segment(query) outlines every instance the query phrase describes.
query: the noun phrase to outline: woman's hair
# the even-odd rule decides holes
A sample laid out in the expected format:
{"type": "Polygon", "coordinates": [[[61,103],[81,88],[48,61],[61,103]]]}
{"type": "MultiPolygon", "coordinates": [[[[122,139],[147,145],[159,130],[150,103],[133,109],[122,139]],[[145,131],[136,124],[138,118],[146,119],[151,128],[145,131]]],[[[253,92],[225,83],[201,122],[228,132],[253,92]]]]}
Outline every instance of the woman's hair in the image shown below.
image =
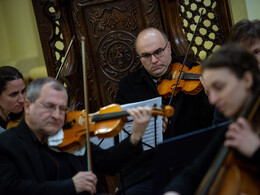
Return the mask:
{"type": "Polygon", "coordinates": [[[23,75],[15,68],[11,66],[4,66],[0,67],[0,95],[6,88],[7,82],[18,79],[23,79],[23,75]]]}
{"type": "Polygon", "coordinates": [[[251,21],[247,19],[240,21],[233,26],[232,26],[228,40],[229,43],[238,43],[244,46],[249,47],[253,45],[256,41],[260,41],[260,20],[255,20],[251,21]]]}
{"type": "Polygon", "coordinates": [[[202,70],[204,70],[210,68],[222,68],[224,67],[230,69],[238,78],[242,78],[243,77],[245,72],[248,71],[252,72],[254,82],[252,88],[253,93],[256,90],[260,83],[260,71],[258,67],[258,63],[254,55],[253,55],[245,49],[243,48],[239,45],[234,43],[230,43],[222,46],[214,53],[208,58],[202,62],[202,70]]]}

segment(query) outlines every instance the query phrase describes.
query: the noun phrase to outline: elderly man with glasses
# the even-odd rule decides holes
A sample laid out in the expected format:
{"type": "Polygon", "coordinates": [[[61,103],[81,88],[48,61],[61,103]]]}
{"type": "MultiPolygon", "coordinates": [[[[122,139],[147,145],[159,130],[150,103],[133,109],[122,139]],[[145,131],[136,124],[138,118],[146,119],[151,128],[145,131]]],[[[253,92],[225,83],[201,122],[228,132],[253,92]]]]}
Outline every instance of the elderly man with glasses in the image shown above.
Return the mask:
{"type": "Polygon", "coordinates": [[[5,132],[0,135],[0,194],[25,194],[29,195],[44,194],[66,194],[70,195],[75,194],[91,194],[98,193],[96,187],[98,180],[95,174],[96,171],[111,174],[118,172],[126,163],[134,159],[142,153],[142,146],[140,141],[149,122],[152,114],[151,108],[145,107],[140,107],[126,110],[133,118],[132,134],[118,145],[105,150],[102,149],[96,145],[91,144],[91,149],[93,170],[88,170],[88,155],[77,156],[69,153],[59,152],[50,148],[48,144],[48,137],[58,134],[64,124],[66,107],[68,98],[67,92],[63,85],[53,78],[48,77],[37,79],[31,82],[27,89],[24,110],[25,111],[24,118],[19,125],[5,132]]]}
{"type": "MultiPolygon", "coordinates": [[[[172,51],[171,44],[165,34],[157,29],[153,28],[148,28],[141,31],[136,38],[136,51],[143,67],[127,76],[120,81],[118,86],[119,90],[116,99],[117,103],[122,104],[146,100],[160,96],[157,90],[158,80],[167,73],[174,63],[177,62],[183,63],[183,59],[179,59],[174,56],[172,51]]],[[[210,126],[212,124],[214,108],[210,105],[204,90],[203,90],[196,95],[188,95],[182,92],[176,93],[178,94],[172,98],[171,105],[175,110],[175,114],[170,118],[165,118],[163,121],[163,135],[164,139],[176,136],[210,126]]],[[[152,194],[153,186],[153,168],[154,150],[152,149],[147,151],[134,162],[125,168],[122,173],[123,184],[118,194],[146,194],[152,194]]],[[[169,98],[162,97],[162,104],[165,105],[169,104],[169,98]]],[[[186,65],[190,68],[197,65],[197,63],[187,62],[186,65]]],[[[162,162],[163,167],[164,162],[162,162]]]]}

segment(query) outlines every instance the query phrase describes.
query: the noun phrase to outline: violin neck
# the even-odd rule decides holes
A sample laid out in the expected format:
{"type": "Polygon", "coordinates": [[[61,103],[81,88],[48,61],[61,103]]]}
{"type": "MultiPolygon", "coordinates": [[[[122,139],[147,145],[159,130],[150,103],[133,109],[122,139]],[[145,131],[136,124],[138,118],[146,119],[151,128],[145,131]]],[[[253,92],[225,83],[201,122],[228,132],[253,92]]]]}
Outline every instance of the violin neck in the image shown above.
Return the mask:
{"type": "Polygon", "coordinates": [[[201,75],[202,74],[190,73],[183,72],[182,77],[181,75],[181,79],[186,80],[199,80],[199,78],[201,75]]]}
{"type": "MultiPolygon", "coordinates": [[[[92,122],[97,122],[107,120],[116,119],[124,117],[129,116],[128,112],[126,111],[117,111],[119,112],[115,112],[100,114],[96,114],[92,115],[92,122]]],[[[154,116],[159,115],[169,117],[173,115],[174,113],[174,109],[170,106],[165,106],[165,108],[163,109],[158,109],[154,107],[152,110],[153,111],[152,114],[154,116]]]]}
{"type": "Polygon", "coordinates": [[[97,122],[107,120],[119,118],[130,115],[125,111],[120,111],[118,112],[114,112],[110,113],[102,114],[93,115],[92,118],[92,122],[97,122]]]}

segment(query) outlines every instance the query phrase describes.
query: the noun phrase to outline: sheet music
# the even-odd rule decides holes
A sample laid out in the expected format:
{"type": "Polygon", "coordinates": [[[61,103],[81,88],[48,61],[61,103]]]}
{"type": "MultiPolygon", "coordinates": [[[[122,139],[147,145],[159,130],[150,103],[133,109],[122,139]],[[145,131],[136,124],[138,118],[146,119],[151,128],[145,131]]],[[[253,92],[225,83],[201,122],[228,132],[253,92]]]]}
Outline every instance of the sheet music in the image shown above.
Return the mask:
{"type": "MultiPolygon", "coordinates": [[[[144,107],[145,106],[153,107],[155,103],[157,107],[157,108],[161,108],[162,101],[162,97],[159,97],[155,98],[144,101],[132,103],[121,105],[121,106],[123,110],[127,110],[129,108],[134,108],[140,106],[144,107]]],[[[153,116],[148,126],[142,139],[142,143],[143,142],[153,147],[155,147],[155,125],[154,118],[153,116]]],[[[156,134],[157,134],[156,138],[157,144],[161,143],[163,139],[162,130],[162,116],[157,116],[156,119],[156,134]]],[[[115,145],[114,144],[113,138],[107,138],[102,142],[103,143],[99,146],[105,149],[115,145]]],[[[131,122],[127,122],[124,127],[124,128],[127,132],[131,133],[132,122],[132,117],[129,116],[128,119],[131,122]]],[[[119,143],[123,140],[128,137],[128,134],[123,131],[122,130],[119,134],[119,143]]],[[[102,140],[95,137],[94,137],[90,139],[92,143],[98,144],[102,140]]],[[[144,150],[148,150],[152,148],[143,144],[143,146],[144,150]]]]}
{"type": "MultiPolygon", "coordinates": [[[[156,97],[158,98],[155,98],[144,101],[132,103],[121,105],[122,109],[125,110],[129,108],[134,108],[140,106],[144,107],[145,106],[153,107],[155,103],[157,107],[157,108],[161,108],[162,100],[162,98],[160,97],[156,97]]],[[[142,143],[143,142],[153,147],[155,147],[155,118],[153,117],[148,125],[148,126],[142,139],[142,143]]],[[[163,141],[162,128],[162,116],[157,116],[156,119],[156,138],[157,144],[161,143],[163,141]]],[[[125,139],[128,135],[123,131],[122,130],[119,134],[119,142],[120,142],[125,139]]],[[[124,128],[127,132],[131,133],[131,127],[133,122],[128,122],[128,123],[125,124],[124,128]]],[[[143,146],[144,150],[148,150],[152,148],[143,144],[143,146]]],[[[132,117],[129,116],[128,119],[131,121],[132,121],[132,117]]]]}
{"type": "Polygon", "coordinates": [[[102,141],[103,140],[96,137],[92,137],[91,139],[90,137],[90,141],[95,144],[100,146],[101,148],[106,149],[112,146],[114,146],[114,140],[113,136],[112,138],[106,138],[102,141]],[[101,145],[100,143],[101,141],[101,145]]]}

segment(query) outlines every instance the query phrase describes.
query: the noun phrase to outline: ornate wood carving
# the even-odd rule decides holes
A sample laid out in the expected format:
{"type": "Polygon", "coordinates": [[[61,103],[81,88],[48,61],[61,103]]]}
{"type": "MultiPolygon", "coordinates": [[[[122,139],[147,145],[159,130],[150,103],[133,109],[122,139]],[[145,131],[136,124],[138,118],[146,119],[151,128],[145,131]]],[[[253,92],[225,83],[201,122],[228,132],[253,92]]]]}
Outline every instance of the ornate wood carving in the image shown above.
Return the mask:
{"type": "Polygon", "coordinates": [[[64,59],[64,54],[72,36],[75,34],[76,39],[66,61],[65,66],[60,76],[60,80],[65,83],[68,89],[70,97],[70,107],[78,109],[84,108],[83,101],[81,55],[80,41],[83,36],[86,41],[87,68],[86,66],[89,88],[89,108],[92,113],[101,107],[113,103],[116,94],[118,81],[125,76],[140,67],[140,62],[136,59],[135,44],[135,38],[139,31],[145,27],[152,26],[162,30],[162,24],[159,7],[157,1],[131,1],[127,0],[117,1],[102,1],[72,0],[68,1],[62,0],[58,0],[40,1],[32,0],[42,43],[47,68],[49,76],[55,76],[61,63],[64,59]]]}
{"type": "Polygon", "coordinates": [[[102,97],[97,107],[98,108],[103,105],[109,104],[113,102],[116,94],[118,81],[126,75],[140,67],[140,63],[136,58],[134,42],[138,31],[148,24],[159,28],[161,25],[160,21],[154,12],[159,11],[158,6],[155,2],[149,3],[148,4],[140,1],[135,1],[123,0],[121,1],[105,1],[104,3],[100,3],[100,1],[80,1],[79,5],[84,16],[86,29],[85,30],[88,37],[88,45],[92,47],[89,49],[90,55],[88,55],[91,63],[89,63],[92,71],[96,77],[96,79],[100,81],[98,78],[102,78],[102,82],[97,82],[94,89],[98,90],[98,95],[102,97]],[[145,5],[146,15],[141,10],[140,3],[145,5]],[[141,21],[137,18],[144,18],[144,21],[141,21]]]}
{"type": "MultiPolygon", "coordinates": [[[[69,12],[67,12],[68,7],[66,7],[65,1],[61,1],[55,0],[51,1],[36,1],[32,0],[33,4],[38,27],[42,46],[47,69],[48,75],[54,77],[55,77],[61,64],[64,59],[65,53],[73,34],[70,21],[71,16],[69,12]]],[[[84,107],[83,103],[82,82],[82,75],[79,75],[78,72],[82,72],[82,67],[78,66],[79,62],[78,48],[76,44],[74,43],[71,48],[71,49],[59,78],[67,87],[69,95],[70,104],[72,109],[77,108],[84,107]]]]}

